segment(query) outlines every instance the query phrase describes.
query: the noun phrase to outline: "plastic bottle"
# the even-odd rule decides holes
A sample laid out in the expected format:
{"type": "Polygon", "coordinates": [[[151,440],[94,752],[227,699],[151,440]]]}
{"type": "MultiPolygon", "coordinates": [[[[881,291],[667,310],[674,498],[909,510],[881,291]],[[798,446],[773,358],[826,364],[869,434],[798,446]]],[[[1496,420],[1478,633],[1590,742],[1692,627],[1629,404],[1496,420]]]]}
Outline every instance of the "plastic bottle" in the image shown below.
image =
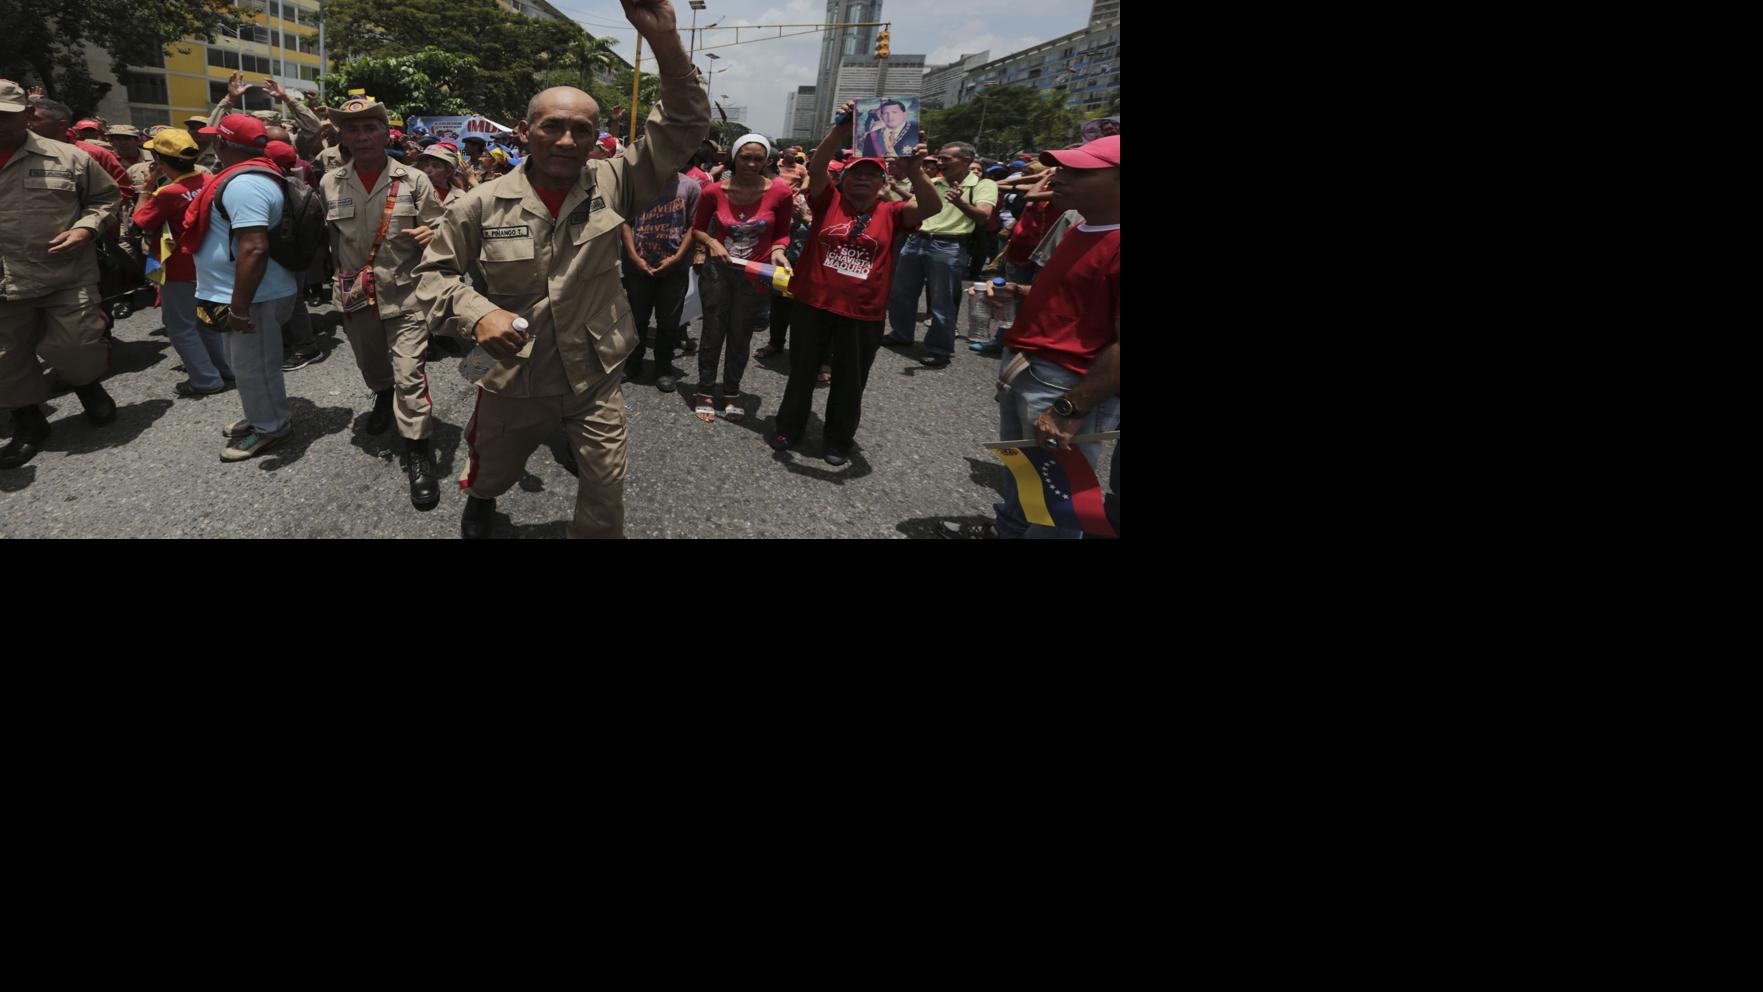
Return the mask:
{"type": "MultiPolygon", "coordinates": [[[[466,357],[461,363],[460,372],[467,381],[475,383],[490,371],[501,363],[479,344],[466,357]]],[[[530,326],[525,318],[517,317],[512,323],[513,329],[521,333],[529,343],[533,337],[529,332],[530,326]]]]}
{"type": "Polygon", "coordinates": [[[985,297],[985,283],[976,283],[966,292],[966,305],[961,329],[964,337],[971,341],[986,341],[992,337],[991,323],[992,319],[992,312],[985,297]]]}
{"type": "Polygon", "coordinates": [[[993,297],[990,302],[990,316],[999,325],[1008,326],[1014,323],[1017,307],[1017,299],[1015,294],[1005,289],[1006,281],[1002,276],[992,280],[993,297]]]}

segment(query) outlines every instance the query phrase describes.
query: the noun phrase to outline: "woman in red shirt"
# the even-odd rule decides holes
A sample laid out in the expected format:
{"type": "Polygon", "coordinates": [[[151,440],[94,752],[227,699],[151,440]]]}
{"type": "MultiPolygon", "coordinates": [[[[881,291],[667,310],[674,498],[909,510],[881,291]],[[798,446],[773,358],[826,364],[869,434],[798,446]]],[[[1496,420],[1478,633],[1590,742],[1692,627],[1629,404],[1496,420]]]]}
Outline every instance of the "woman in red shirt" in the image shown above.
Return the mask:
{"type": "Polygon", "coordinates": [[[906,233],[942,211],[944,203],[919,164],[930,154],[922,143],[905,163],[905,173],[912,185],[915,199],[888,203],[879,199],[888,177],[884,158],[861,158],[846,164],[835,186],[827,169],[839,150],[851,142],[853,100],[840,107],[843,118],[822,141],[808,167],[812,227],[790,287],[793,294],[791,372],[769,444],[778,451],[788,450],[801,438],[810,410],[817,373],[830,348],[833,369],[824,430],[824,459],[835,467],[847,461],[861,416],[861,397],[884,330],[894,262],[906,233]]]}
{"type": "Polygon", "coordinates": [[[191,398],[225,392],[233,377],[227,362],[224,339],[218,329],[199,323],[196,312],[196,277],[194,256],[173,250],[168,257],[161,249],[160,228],[168,229],[174,244],[184,235],[186,210],[211,178],[196,167],[199,150],[188,131],[169,128],[161,131],[142,146],[153,152],[153,173],[165,183],[156,190],[142,189],[131,219],[146,233],[152,256],[164,264],[165,278],[160,294],[163,319],[171,342],[190,377],[174,387],[178,395],[191,398]]]}
{"type": "Polygon", "coordinates": [[[698,354],[700,381],[695,412],[703,422],[714,422],[718,403],[714,399],[718,358],[723,350],[722,415],[733,423],[745,418],[737,401],[754,334],[769,327],[771,290],[757,286],[737,267],[748,261],[765,262],[787,270],[790,266],[784,251],[789,243],[793,209],[793,189],[781,179],[768,179],[764,173],[772,151],[766,137],[751,133],[734,143],[734,170],[730,179],[703,189],[693,226],[695,239],[710,255],[699,284],[704,316],[702,342],[698,354]]]}

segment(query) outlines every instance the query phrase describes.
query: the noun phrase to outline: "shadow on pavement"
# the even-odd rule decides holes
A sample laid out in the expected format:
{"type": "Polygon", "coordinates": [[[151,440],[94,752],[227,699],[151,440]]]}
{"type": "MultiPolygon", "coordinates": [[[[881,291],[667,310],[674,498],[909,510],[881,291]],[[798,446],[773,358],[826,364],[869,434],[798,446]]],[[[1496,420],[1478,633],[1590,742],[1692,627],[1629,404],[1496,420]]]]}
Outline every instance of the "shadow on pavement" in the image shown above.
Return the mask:
{"type": "Polygon", "coordinates": [[[910,519],[896,524],[896,530],[912,539],[997,540],[991,516],[975,516],[953,517],[942,516],[910,519]]]}
{"type": "Polygon", "coordinates": [[[105,378],[144,370],[165,360],[165,353],[170,347],[170,340],[132,341],[115,340],[110,357],[110,368],[105,378]]]}
{"type": "Polygon", "coordinates": [[[21,491],[31,485],[35,480],[37,468],[34,464],[27,464],[16,469],[0,470],[0,492],[16,492],[21,491]]]}
{"type": "Polygon", "coordinates": [[[848,453],[848,462],[844,465],[835,467],[827,464],[823,461],[824,448],[822,443],[810,444],[803,441],[794,449],[782,452],[776,451],[771,452],[773,461],[780,463],[788,472],[837,485],[843,485],[871,474],[873,469],[864,456],[860,445],[848,453]]]}
{"type": "Polygon", "coordinates": [[[106,426],[95,426],[85,419],[83,407],[76,398],[63,405],[71,410],[71,415],[51,422],[51,435],[43,446],[43,451],[61,451],[70,455],[85,454],[130,444],[172,408],[174,402],[169,399],[154,399],[118,407],[116,420],[106,426]]]}
{"type": "Polygon", "coordinates": [[[260,468],[264,471],[274,471],[300,460],[314,441],[321,437],[337,433],[347,428],[352,411],[342,407],[320,408],[304,397],[290,397],[290,407],[293,433],[260,457],[260,468]]]}
{"type": "Polygon", "coordinates": [[[970,475],[971,481],[994,491],[1002,497],[1007,495],[1013,485],[1009,469],[996,460],[988,461],[967,457],[971,471],[970,475]]]}

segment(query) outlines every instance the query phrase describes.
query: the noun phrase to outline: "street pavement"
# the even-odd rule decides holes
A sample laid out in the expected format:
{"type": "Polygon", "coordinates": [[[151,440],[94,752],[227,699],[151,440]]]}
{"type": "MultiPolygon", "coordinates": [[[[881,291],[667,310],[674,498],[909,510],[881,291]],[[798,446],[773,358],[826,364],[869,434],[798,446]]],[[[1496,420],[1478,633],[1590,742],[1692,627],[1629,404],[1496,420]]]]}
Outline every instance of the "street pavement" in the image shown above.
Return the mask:
{"type": "MultiPolygon", "coordinates": [[[[242,415],[237,391],[194,400],[176,397],[179,359],[163,332],[159,309],[147,309],[118,323],[108,390],[120,408],[116,422],[102,428],[88,424],[73,393],[56,394],[47,406],[52,432],[44,450],[24,468],[0,471],[0,538],[67,537],[457,538],[465,498],[457,486],[475,390],[459,373],[460,356],[428,364],[438,422],[433,444],[443,483],[441,505],[424,513],[411,507],[395,426],[379,437],[361,433],[372,403],[335,312],[328,305],[312,312],[325,360],[286,375],[295,433],[252,461],[221,463],[222,427],[242,415]]],[[[847,464],[836,468],[822,461],[821,419],[828,387],[819,386],[806,438],[790,453],[775,453],[764,443],[787,381],[788,354],[750,361],[742,387],[746,422],[703,424],[690,411],[697,356],[676,357],[682,388],[670,394],[655,390],[651,370],[624,386],[631,457],[625,486],[626,534],[632,538],[927,538],[984,532],[1009,473],[982,444],[997,440],[996,361],[973,354],[960,339],[951,365],[934,371],[918,364],[919,349],[878,351],[866,392],[857,447],[847,464]]],[[[560,538],[572,515],[576,488],[560,429],[553,443],[535,451],[519,484],[497,500],[496,538],[560,538]]],[[[0,416],[0,436],[11,437],[10,418],[0,416]]]]}

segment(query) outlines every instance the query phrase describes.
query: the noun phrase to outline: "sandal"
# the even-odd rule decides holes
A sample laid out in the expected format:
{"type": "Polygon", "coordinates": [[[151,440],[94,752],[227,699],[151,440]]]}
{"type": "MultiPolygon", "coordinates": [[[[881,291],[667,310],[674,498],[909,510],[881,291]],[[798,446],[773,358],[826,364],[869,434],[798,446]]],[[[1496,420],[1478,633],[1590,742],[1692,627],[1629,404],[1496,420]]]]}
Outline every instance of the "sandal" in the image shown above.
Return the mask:
{"type": "Polygon", "coordinates": [[[713,399],[710,395],[700,393],[695,396],[695,407],[694,412],[698,419],[706,423],[714,423],[716,415],[716,410],[713,404],[713,399]]]}
{"type": "Polygon", "coordinates": [[[723,417],[732,423],[738,423],[744,421],[745,413],[741,407],[737,406],[733,399],[729,399],[726,403],[723,412],[723,417]]]}
{"type": "Polygon", "coordinates": [[[767,344],[757,350],[754,354],[755,359],[763,359],[779,353],[784,350],[767,344]]]}
{"type": "Polygon", "coordinates": [[[830,383],[832,376],[830,366],[823,365],[818,374],[816,380],[819,383],[830,383]]]}

